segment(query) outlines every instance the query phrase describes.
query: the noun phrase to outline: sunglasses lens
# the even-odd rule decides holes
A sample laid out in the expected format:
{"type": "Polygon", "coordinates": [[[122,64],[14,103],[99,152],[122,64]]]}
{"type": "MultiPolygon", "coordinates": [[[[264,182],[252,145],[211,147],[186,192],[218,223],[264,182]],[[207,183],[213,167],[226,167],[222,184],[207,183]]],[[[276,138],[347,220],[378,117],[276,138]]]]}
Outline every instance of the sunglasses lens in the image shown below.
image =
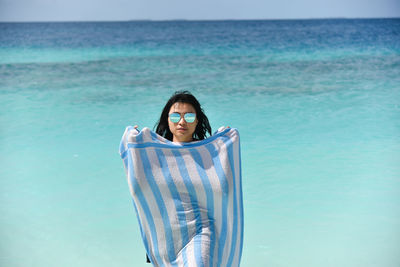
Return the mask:
{"type": "Polygon", "coordinates": [[[173,113],[169,114],[170,121],[174,123],[178,123],[179,122],[181,117],[179,113],[173,113]]]}
{"type": "Polygon", "coordinates": [[[194,122],[196,118],[196,114],[194,113],[186,113],[184,116],[184,118],[187,123],[192,123],[194,122]]]}

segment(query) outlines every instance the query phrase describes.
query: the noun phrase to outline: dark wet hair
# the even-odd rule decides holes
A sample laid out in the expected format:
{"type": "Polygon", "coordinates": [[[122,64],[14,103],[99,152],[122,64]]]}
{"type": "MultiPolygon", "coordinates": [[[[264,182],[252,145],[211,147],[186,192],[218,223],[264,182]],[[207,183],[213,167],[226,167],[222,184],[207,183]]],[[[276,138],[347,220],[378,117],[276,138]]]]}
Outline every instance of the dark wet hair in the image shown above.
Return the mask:
{"type": "Polygon", "coordinates": [[[196,112],[196,117],[198,121],[196,128],[193,134],[193,140],[202,140],[206,138],[207,131],[211,136],[211,127],[209,123],[208,119],[203,110],[200,104],[196,98],[188,91],[176,91],[171,97],[166,104],[162,111],[159,121],[155,125],[156,129],[156,133],[171,141],[173,140],[173,135],[169,128],[168,121],[168,117],[171,106],[177,102],[191,104],[194,108],[196,112]]]}

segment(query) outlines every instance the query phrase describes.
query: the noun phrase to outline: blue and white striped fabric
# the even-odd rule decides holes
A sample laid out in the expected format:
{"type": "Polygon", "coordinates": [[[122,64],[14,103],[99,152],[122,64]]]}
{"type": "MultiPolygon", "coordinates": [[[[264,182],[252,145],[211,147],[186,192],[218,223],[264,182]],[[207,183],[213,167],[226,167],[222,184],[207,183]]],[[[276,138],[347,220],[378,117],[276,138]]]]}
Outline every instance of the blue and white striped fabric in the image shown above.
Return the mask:
{"type": "Polygon", "coordinates": [[[121,140],[120,152],[125,168],[128,182],[138,219],[145,248],[154,266],[239,266],[243,244],[243,211],[241,181],[241,166],[239,136],[238,131],[233,128],[220,128],[218,132],[205,140],[188,143],[174,143],[145,128],[141,131],[128,126],[121,140]]]}

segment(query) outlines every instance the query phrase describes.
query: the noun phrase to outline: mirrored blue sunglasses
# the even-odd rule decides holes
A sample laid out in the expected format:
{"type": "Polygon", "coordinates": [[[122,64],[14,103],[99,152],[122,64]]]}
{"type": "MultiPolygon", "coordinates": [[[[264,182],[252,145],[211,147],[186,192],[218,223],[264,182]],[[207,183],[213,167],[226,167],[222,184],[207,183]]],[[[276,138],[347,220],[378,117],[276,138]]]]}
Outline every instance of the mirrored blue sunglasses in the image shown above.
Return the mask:
{"type": "MultiPolygon", "coordinates": [[[[194,122],[196,118],[196,114],[194,113],[185,113],[183,117],[186,122],[188,123],[192,123],[194,122]]],[[[181,116],[182,117],[180,113],[175,113],[177,112],[169,114],[169,118],[171,122],[176,123],[177,123],[181,120],[181,116]]]]}

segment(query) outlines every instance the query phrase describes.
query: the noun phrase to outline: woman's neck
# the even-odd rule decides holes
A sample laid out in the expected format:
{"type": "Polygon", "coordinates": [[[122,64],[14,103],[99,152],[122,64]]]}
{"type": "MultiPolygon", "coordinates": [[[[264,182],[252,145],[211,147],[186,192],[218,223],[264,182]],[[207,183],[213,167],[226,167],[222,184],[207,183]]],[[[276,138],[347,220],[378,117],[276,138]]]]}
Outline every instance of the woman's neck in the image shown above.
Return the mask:
{"type": "Polygon", "coordinates": [[[177,142],[181,143],[188,142],[192,142],[193,140],[193,138],[192,137],[187,139],[179,139],[174,136],[172,142],[177,142]]]}

